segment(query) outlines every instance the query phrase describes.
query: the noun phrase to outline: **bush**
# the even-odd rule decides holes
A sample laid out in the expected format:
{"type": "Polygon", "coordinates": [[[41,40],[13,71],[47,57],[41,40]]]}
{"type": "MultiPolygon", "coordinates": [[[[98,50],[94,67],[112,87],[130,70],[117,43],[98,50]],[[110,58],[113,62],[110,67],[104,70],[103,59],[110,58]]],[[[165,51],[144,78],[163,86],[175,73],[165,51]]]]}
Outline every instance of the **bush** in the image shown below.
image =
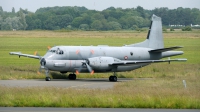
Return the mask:
{"type": "Polygon", "coordinates": [[[167,29],[164,27],[161,29],[165,32],[167,32],[167,29]]]}
{"type": "Polygon", "coordinates": [[[185,26],[187,27],[182,28],[182,31],[192,31],[192,28],[189,26],[185,26]]]}
{"type": "Polygon", "coordinates": [[[170,31],[176,31],[172,28],[170,28],[170,31]]]}

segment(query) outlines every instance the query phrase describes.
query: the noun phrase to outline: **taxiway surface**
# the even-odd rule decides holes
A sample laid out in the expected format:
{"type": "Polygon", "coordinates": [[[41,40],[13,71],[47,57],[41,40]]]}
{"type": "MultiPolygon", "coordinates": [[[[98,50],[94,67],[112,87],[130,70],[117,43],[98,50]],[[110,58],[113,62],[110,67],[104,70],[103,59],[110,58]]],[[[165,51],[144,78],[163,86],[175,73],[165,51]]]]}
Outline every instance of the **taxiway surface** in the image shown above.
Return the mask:
{"type": "MultiPolygon", "coordinates": [[[[0,80],[0,85],[2,86],[19,87],[56,87],[73,88],[80,88],[97,89],[95,88],[101,89],[105,89],[112,88],[116,82],[111,82],[106,78],[107,79],[103,78],[99,79],[79,79],[75,80],[61,79],[54,79],[50,81],[44,81],[44,79],[30,80],[0,80]]],[[[119,78],[118,81],[119,82],[134,80],[135,79],[123,78],[119,78]]]]}

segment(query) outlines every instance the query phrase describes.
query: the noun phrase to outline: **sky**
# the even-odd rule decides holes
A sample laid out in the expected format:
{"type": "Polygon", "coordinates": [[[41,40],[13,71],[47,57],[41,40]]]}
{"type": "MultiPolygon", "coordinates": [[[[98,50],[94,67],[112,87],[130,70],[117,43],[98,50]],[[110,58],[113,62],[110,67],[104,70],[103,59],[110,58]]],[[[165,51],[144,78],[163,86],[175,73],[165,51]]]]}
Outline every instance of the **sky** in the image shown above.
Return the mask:
{"type": "Polygon", "coordinates": [[[140,6],[144,8],[145,9],[151,10],[157,8],[163,7],[167,7],[170,9],[175,9],[179,7],[188,8],[196,8],[200,9],[200,0],[0,0],[0,6],[2,6],[3,10],[9,12],[11,12],[13,6],[15,9],[15,11],[17,11],[21,8],[24,9],[28,9],[28,11],[34,12],[38,9],[44,7],[64,6],[83,6],[89,9],[102,11],[103,10],[111,6],[116,8],[120,7],[124,9],[127,8],[135,8],[138,6],[140,6]]]}

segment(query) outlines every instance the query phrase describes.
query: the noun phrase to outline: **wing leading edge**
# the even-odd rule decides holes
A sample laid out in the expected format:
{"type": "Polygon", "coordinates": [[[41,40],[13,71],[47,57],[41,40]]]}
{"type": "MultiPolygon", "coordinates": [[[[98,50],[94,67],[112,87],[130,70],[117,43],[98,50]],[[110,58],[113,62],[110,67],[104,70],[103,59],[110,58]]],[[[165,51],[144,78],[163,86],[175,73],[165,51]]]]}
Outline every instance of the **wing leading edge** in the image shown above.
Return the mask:
{"type": "Polygon", "coordinates": [[[135,61],[129,61],[115,62],[111,64],[108,65],[113,66],[124,66],[135,65],[145,63],[149,64],[152,63],[158,63],[165,62],[169,62],[169,63],[173,61],[187,61],[187,59],[183,59],[185,58],[181,59],[176,59],[162,60],[149,60],[135,61]]]}
{"type": "Polygon", "coordinates": [[[11,52],[8,54],[13,55],[18,55],[20,59],[20,56],[31,58],[38,59],[42,58],[39,56],[27,54],[23,54],[20,52],[11,52]]]}

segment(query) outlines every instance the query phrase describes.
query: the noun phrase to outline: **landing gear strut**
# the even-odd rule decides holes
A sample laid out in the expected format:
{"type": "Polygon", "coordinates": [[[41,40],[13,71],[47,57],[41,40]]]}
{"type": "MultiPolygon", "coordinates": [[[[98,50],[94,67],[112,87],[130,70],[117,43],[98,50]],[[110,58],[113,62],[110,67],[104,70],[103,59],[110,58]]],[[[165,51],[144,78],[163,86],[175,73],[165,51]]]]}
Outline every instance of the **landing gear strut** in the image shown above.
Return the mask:
{"type": "Polygon", "coordinates": [[[76,80],[76,74],[69,74],[68,78],[71,80],[76,80]]]}
{"type": "Polygon", "coordinates": [[[45,71],[46,76],[45,80],[47,81],[51,81],[51,78],[49,76],[49,70],[47,68],[45,71]]]}
{"type": "Polygon", "coordinates": [[[115,71],[113,75],[115,76],[110,76],[109,79],[109,81],[117,82],[117,77],[115,71]]]}

